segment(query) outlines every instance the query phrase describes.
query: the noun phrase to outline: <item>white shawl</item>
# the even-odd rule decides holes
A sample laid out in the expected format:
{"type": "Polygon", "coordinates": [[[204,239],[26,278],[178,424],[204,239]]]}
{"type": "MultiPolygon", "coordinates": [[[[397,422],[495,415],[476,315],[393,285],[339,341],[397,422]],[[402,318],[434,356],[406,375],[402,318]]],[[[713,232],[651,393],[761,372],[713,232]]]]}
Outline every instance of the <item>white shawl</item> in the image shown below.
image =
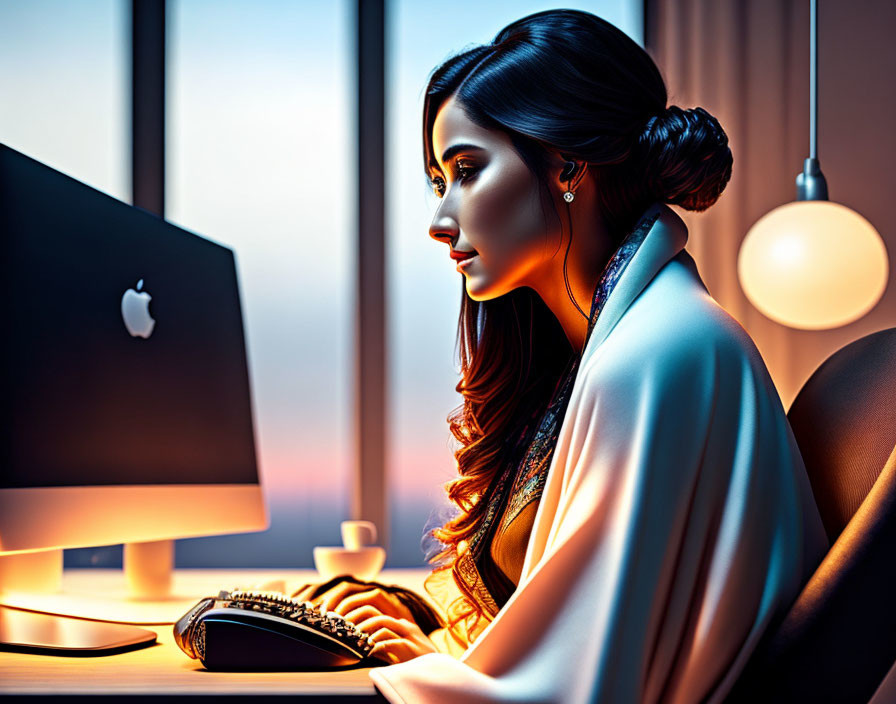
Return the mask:
{"type": "Polygon", "coordinates": [[[583,354],[532,529],[518,588],[489,625],[459,657],[442,651],[369,671],[373,684],[391,702],[446,704],[490,702],[637,703],[722,701],[770,622],[784,613],[829,547],[801,458],[779,397],[758,350],[744,329],[709,295],[685,246],[687,226],[668,206],[657,204],[662,212],[609,295],[583,354]]]}

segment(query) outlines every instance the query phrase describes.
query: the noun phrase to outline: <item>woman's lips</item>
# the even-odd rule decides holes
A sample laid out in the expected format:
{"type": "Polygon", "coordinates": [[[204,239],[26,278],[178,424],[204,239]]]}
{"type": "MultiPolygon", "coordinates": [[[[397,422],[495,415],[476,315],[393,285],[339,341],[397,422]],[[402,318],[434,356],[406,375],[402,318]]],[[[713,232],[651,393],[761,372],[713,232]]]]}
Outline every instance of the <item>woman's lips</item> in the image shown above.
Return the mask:
{"type": "Polygon", "coordinates": [[[456,271],[460,271],[468,265],[472,261],[478,258],[478,255],[473,255],[463,259],[459,261],[456,267],[456,271]]]}
{"type": "Polygon", "coordinates": [[[450,253],[451,258],[458,261],[462,261],[477,255],[477,253],[472,250],[468,251],[452,250],[450,253]]]}

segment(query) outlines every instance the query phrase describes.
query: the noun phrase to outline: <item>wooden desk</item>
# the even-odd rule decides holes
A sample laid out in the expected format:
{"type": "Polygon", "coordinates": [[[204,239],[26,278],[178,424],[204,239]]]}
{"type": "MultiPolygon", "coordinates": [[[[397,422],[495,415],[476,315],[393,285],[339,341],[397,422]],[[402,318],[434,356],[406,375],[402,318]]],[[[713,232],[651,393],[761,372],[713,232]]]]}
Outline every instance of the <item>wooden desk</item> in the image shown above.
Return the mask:
{"type": "MultiPolygon", "coordinates": [[[[287,591],[306,583],[322,581],[315,570],[175,570],[174,583],[175,597],[167,602],[135,604],[137,618],[122,619],[145,624],[152,621],[153,610],[168,623],[142,626],[157,633],[157,644],[139,650],[100,657],[64,657],[5,652],[0,652],[0,695],[22,694],[93,695],[289,695],[335,702],[385,702],[368,677],[369,668],[329,672],[228,673],[206,671],[198,661],[189,658],[174,644],[172,624],[200,598],[231,586],[249,587],[273,579],[286,579],[287,591]]],[[[62,604],[67,597],[73,601],[88,585],[98,594],[123,594],[124,579],[120,570],[83,570],[66,570],[62,594],[55,603],[62,604]]],[[[384,569],[377,581],[402,585],[423,594],[422,583],[429,570],[424,569],[384,569]]],[[[94,601],[86,600],[80,610],[85,614],[95,607],[94,601]]],[[[14,606],[13,600],[2,599],[14,606]]]]}

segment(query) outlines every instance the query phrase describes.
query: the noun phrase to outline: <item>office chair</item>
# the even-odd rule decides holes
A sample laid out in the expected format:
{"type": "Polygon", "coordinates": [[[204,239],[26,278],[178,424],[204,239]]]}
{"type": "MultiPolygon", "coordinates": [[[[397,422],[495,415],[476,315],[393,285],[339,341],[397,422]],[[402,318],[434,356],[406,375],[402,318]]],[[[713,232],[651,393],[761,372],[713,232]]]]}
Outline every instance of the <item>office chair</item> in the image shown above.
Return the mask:
{"type": "Polygon", "coordinates": [[[867,704],[896,659],[896,327],[865,336],[841,348],[820,365],[803,386],[787,414],[805,464],[831,548],[784,617],[766,632],[728,697],[725,704],[753,702],[827,702],[867,704]]]}

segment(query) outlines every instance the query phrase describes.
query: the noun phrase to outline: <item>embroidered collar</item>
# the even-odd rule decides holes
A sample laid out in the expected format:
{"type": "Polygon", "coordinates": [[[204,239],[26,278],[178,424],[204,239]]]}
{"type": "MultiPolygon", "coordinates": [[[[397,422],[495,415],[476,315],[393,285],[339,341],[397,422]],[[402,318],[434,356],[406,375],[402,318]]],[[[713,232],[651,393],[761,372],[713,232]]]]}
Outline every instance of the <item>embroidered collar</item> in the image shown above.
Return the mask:
{"type": "Polygon", "coordinates": [[[612,330],[630,305],[664,265],[683,250],[689,237],[686,224],[670,207],[657,201],[645,211],[632,231],[623,241],[607,265],[595,291],[588,332],[581,357],[585,356],[589,346],[599,346],[612,330]]]}
{"type": "Polygon", "coordinates": [[[622,241],[606,265],[594,291],[585,342],[579,356],[581,358],[605,302],[629,263],[661,214],[660,203],[654,203],[642,215],[635,226],[622,241]]]}

